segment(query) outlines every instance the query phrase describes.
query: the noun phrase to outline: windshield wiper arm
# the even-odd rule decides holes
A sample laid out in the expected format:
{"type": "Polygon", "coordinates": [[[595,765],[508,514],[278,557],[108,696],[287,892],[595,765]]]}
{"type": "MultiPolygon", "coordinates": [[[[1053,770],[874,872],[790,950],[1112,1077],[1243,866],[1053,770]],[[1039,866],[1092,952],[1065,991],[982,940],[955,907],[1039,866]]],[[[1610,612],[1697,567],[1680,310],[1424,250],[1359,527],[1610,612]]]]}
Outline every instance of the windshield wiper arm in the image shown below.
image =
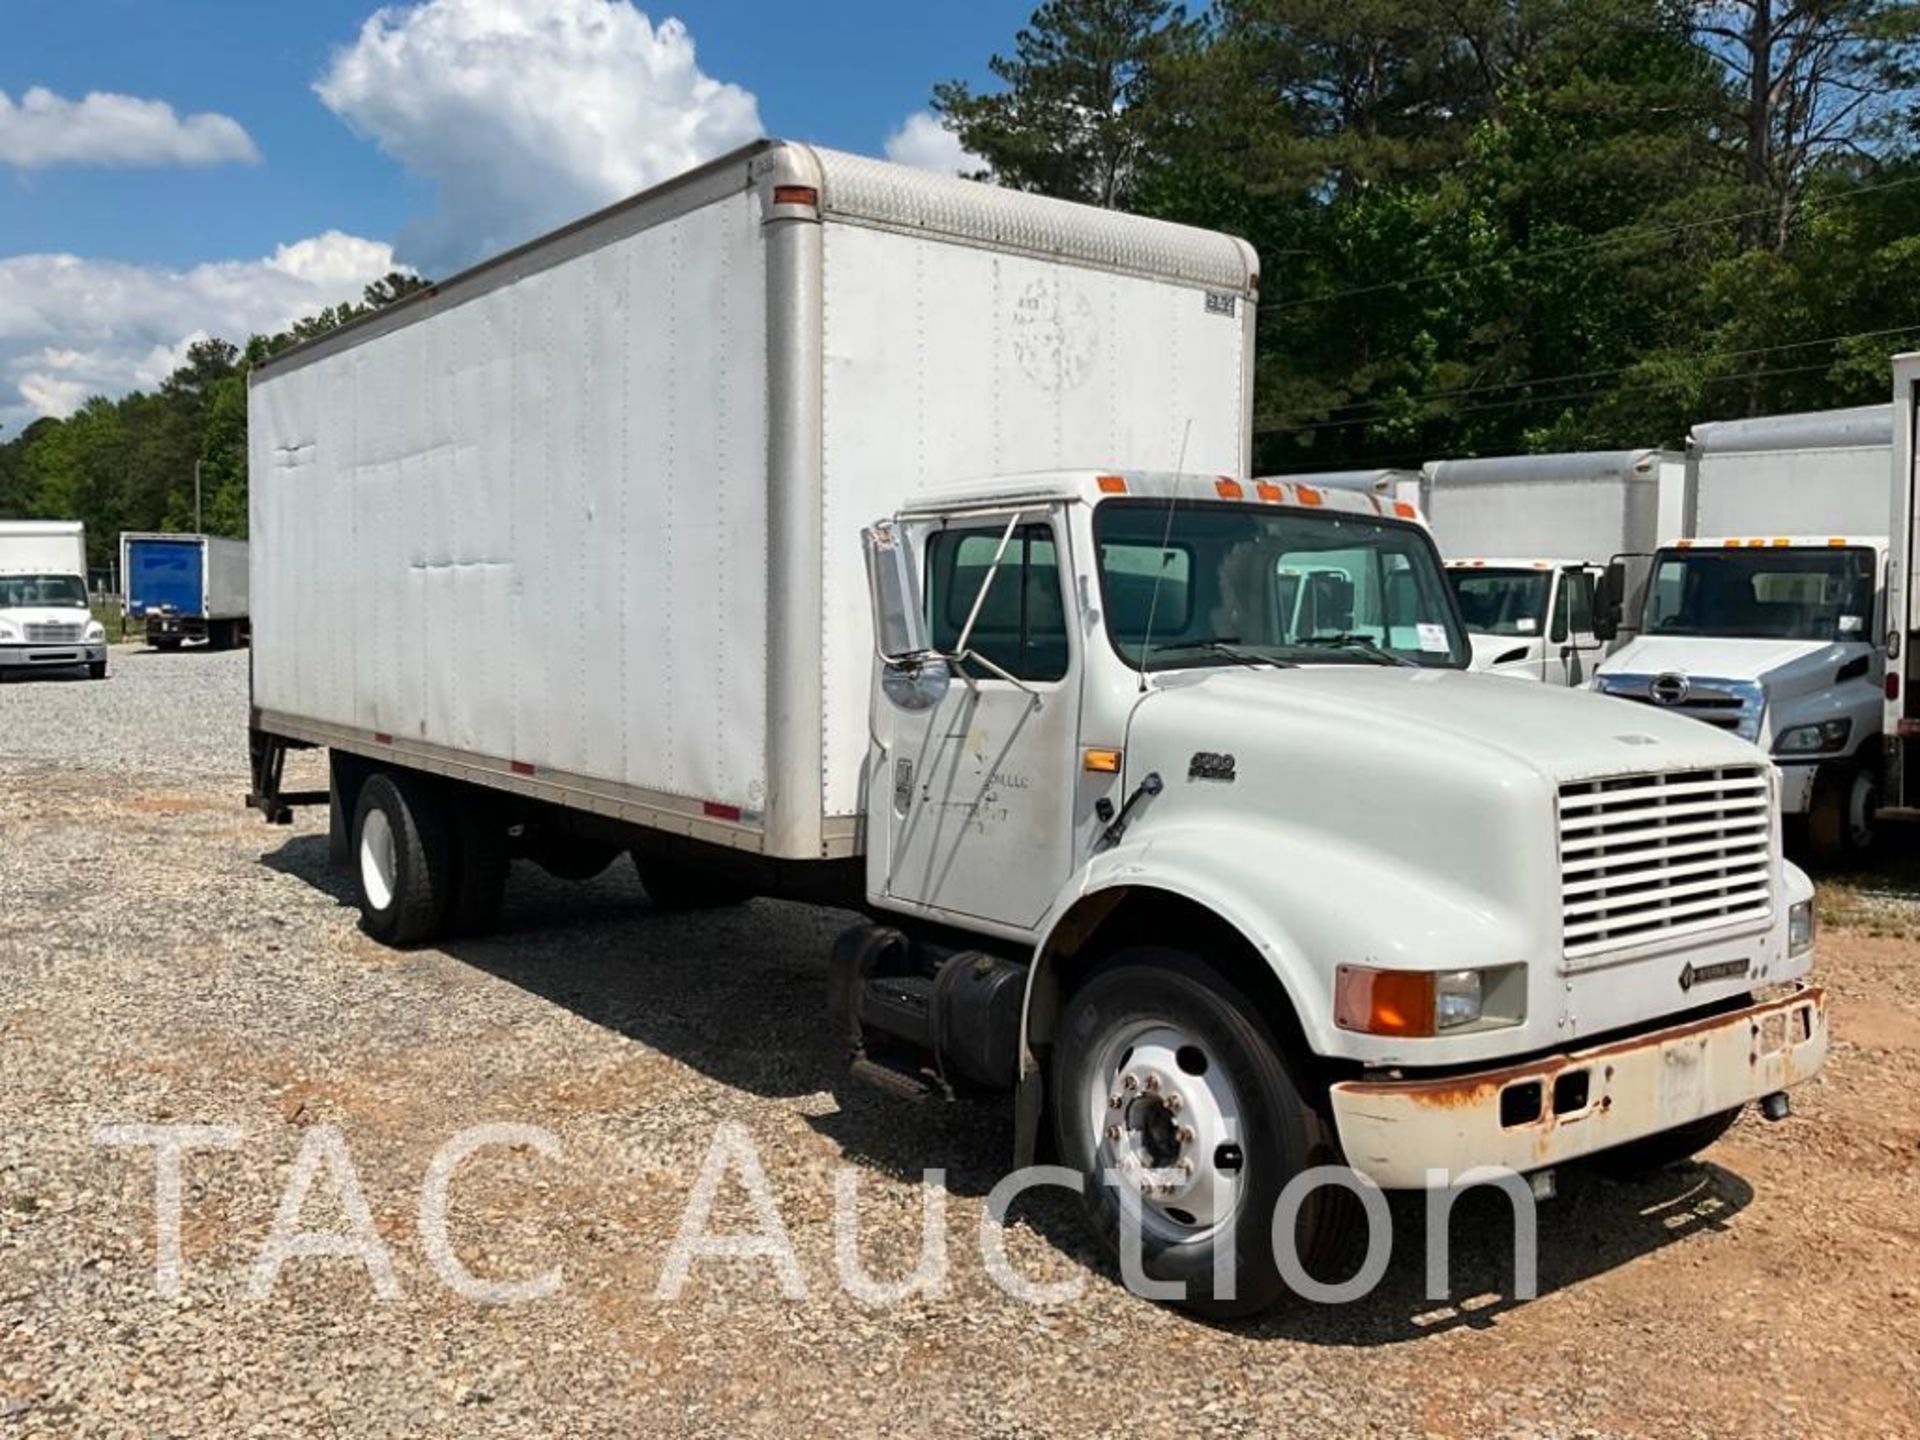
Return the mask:
{"type": "Polygon", "coordinates": [[[1334,635],[1319,635],[1302,638],[1295,643],[1312,647],[1353,649],[1385,663],[1404,667],[1423,668],[1416,662],[1385,648],[1369,636],[1352,633],[1342,633],[1334,635]]]}
{"type": "Polygon", "coordinates": [[[1239,663],[1254,666],[1271,666],[1275,668],[1296,668],[1296,662],[1260,654],[1240,647],[1237,637],[1205,637],[1149,644],[1148,654],[1190,649],[1198,649],[1222,655],[1239,663]]]}

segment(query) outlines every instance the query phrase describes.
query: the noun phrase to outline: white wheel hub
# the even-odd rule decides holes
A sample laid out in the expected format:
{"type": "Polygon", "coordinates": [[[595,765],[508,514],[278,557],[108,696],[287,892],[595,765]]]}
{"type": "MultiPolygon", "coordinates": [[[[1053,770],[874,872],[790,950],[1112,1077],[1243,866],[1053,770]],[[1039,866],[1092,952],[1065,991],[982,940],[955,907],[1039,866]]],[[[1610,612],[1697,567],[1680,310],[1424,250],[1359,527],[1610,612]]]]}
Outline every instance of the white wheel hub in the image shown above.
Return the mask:
{"type": "Polygon", "coordinates": [[[1216,1059],[1191,1036],[1172,1026],[1147,1022],[1124,1028],[1107,1039],[1089,1076],[1087,1106],[1099,1144],[1096,1165],[1139,1200],[1143,1225],[1180,1242],[1197,1238],[1230,1219],[1239,1199],[1239,1181],[1245,1164],[1238,1099],[1216,1059]]]}
{"type": "Polygon", "coordinates": [[[383,809],[371,807],[363,819],[359,847],[360,873],[363,893],[369,905],[376,911],[386,911],[393,903],[397,869],[397,849],[391,821],[383,809]]]}

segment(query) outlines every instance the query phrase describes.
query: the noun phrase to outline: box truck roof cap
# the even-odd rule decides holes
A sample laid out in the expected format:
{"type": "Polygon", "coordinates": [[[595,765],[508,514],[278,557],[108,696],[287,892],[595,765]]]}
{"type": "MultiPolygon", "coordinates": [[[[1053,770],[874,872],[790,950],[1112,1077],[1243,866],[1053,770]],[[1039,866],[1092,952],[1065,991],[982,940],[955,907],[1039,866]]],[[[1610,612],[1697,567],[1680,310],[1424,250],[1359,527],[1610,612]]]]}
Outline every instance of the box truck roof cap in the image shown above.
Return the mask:
{"type": "Polygon", "coordinates": [[[1265,504],[1426,523],[1415,506],[1354,491],[1315,487],[1299,479],[1244,481],[1234,477],[1131,470],[1041,472],[933,487],[902,509],[907,516],[943,515],[971,509],[997,509],[1062,501],[1095,504],[1117,499],[1171,500],[1179,504],[1222,501],[1265,504]]]}
{"type": "Polygon", "coordinates": [[[1431,485],[1451,487],[1510,484],[1518,480],[1579,483],[1605,477],[1657,483],[1662,460],[1678,460],[1680,456],[1652,448],[1615,451],[1575,452],[1432,461],[1422,467],[1422,473],[1431,485]]]}
{"type": "Polygon", "coordinates": [[[401,301],[296,346],[251,368],[251,384],[537,273],[658,220],[662,208],[696,206],[718,195],[758,187],[768,211],[803,217],[808,207],[791,203],[796,191],[812,189],[822,218],[1119,271],[1179,283],[1249,302],[1257,295],[1259,263],[1253,246],[1237,237],[1117,211],[1110,211],[791,141],[764,138],[413,293],[401,301]]]}
{"type": "Polygon", "coordinates": [[[1695,424],[1689,433],[1689,451],[1698,456],[1729,452],[1828,449],[1890,446],[1892,441],[1892,408],[1889,403],[1856,407],[1695,424]]]}
{"type": "Polygon", "coordinates": [[[1264,477],[1276,483],[1304,484],[1320,488],[1377,493],[1391,493],[1398,484],[1419,481],[1419,471],[1402,469],[1356,469],[1339,471],[1296,473],[1264,477]]]}

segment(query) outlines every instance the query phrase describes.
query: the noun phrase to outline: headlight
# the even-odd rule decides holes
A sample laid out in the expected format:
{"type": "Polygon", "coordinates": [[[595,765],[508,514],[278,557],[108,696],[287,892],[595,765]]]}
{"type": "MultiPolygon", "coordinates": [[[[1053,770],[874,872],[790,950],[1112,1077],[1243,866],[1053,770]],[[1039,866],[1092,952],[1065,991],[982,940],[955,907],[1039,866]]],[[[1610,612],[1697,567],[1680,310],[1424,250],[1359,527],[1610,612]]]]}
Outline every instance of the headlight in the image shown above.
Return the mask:
{"type": "Polygon", "coordinates": [[[1813,899],[1809,898],[1792,904],[1789,911],[1788,950],[1790,958],[1805,954],[1813,948],[1816,930],[1813,899]]]}
{"type": "Polygon", "coordinates": [[[1843,749],[1851,736],[1852,719],[1841,718],[1789,728],[1776,738],[1774,752],[1783,755],[1829,753],[1843,749]]]}
{"type": "Polygon", "coordinates": [[[15,623],[7,620],[0,620],[0,641],[17,641],[20,637],[20,633],[15,623]]]}
{"type": "Polygon", "coordinates": [[[106,637],[105,627],[99,622],[93,621],[87,625],[85,633],[85,642],[90,643],[97,643],[104,642],[106,637]]]}
{"type": "Polygon", "coordinates": [[[1389,970],[1342,965],[1336,973],[1335,1021],[1338,1028],[1363,1033],[1408,1037],[1430,1036],[1462,1029],[1517,1025],[1525,1019],[1525,965],[1442,971],[1389,970]]]}

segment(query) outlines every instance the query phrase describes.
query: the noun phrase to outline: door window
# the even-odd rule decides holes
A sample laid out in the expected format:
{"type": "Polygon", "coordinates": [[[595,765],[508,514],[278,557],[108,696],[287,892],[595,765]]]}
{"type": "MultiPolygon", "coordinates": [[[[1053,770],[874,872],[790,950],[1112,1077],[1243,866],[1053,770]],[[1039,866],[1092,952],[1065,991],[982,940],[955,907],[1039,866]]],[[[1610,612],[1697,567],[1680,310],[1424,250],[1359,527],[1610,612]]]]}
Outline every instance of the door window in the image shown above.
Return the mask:
{"type": "MultiPolygon", "coordinates": [[[[928,548],[928,601],[930,628],[936,649],[950,654],[957,646],[982,587],[991,572],[993,578],[969,638],[969,648],[1009,674],[1026,681],[1056,681],[1066,676],[1070,652],[1056,549],[1050,527],[1038,522],[1016,530],[994,574],[993,562],[1005,528],[945,530],[934,535],[928,548]]],[[[962,664],[961,670],[978,678],[994,678],[992,669],[962,664]]]]}

